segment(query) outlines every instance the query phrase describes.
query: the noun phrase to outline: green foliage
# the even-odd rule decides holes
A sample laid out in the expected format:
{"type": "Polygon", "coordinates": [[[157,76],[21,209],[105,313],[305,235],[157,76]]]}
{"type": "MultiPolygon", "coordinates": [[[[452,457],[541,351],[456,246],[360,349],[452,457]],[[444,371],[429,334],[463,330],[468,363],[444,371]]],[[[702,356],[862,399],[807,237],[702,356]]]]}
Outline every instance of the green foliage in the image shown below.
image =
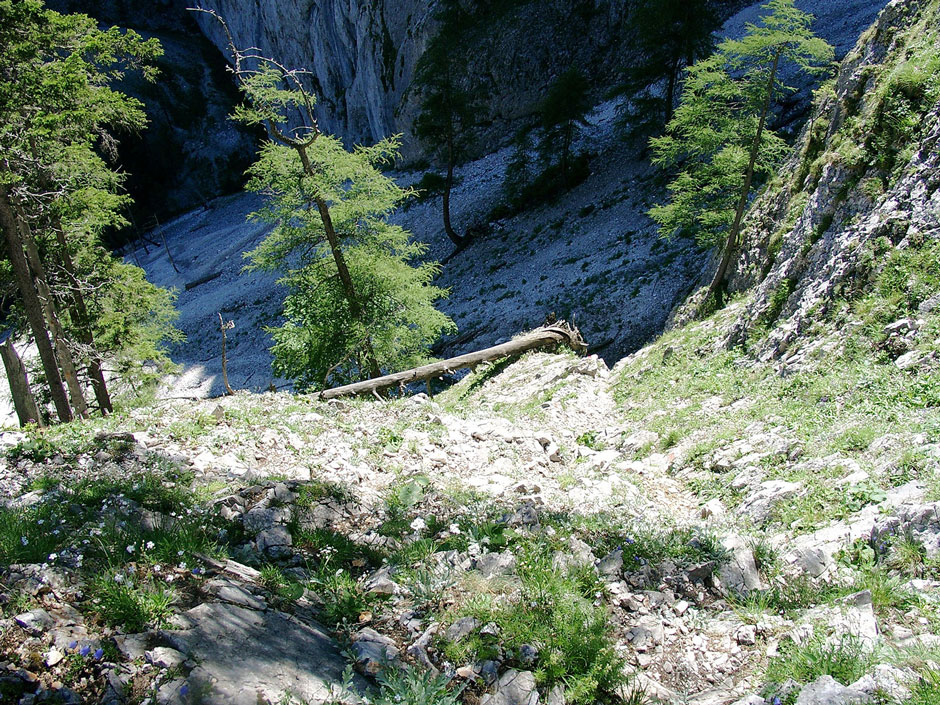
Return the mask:
{"type": "Polygon", "coordinates": [[[379,689],[372,701],[375,705],[458,705],[463,688],[450,688],[450,679],[444,674],[435,675],[430,672],[411,667],[401,668],[388,668],[381,670],[377,677],[379,689]]]}
{"type": "Polygon", "coordinates": [[[175,307],[176,293],[150,283],[142,269],[99,253],[98,266],[93,272],[89,264],[88,282],[90,287],[86,301],[91,321],[91,328],[99,351],[108,356],[109,366],[118,374],[119,379],[137,391],[155,384],[161,377],[178,369],[168,355],[166,344],[181,342],[185,336],[173,326],[179,315],[175,307]]]}
{"type": "Polygon", "coordinates": [[[558,169],[557,177],[564,189],[570,188],[571,182],[569,172],[572,166],[572,145],[581,126],[587,125],[586,116],[592,107],[589,93],[590,85],[582,71],[576,67],[572,67],[559,76],[549,88],[547,93],[539,108],[539,116],[543,133],[539,148],[544,162],[549,165],[556,165],[558,169]]]}
{"type": "Polygon", "coordinates": [[[788,149],[783,140],[765,127],[761,130],[761,116],[781,86],[771,71],[779,62],[790,61],[802,70],[815,72],[832,60],[832,48],[808,29],[812,17],[794,8],[793,0],[770,0],[765,6],[760,25],[749,25],[746,35],[741,40],[724,40],[714,54],[688,68],[680,103],[664,136],[651,140],[654,163],[668,169],[679,167],[679,173],[669,185],[670,202],[651,209],[650,216],[659,224],[661,234],[668,237],[678,233],[694,236],[703,245],[717,245],[729,234],[741,198],[744,177],[752,157],[754,174],[758,181],[772,173],[788,149]]]}
{"type": "Polygon", "coordinates": [[[414,123],[415,134],[450,166],[463,160],[472,144],[472,127],[480,109],[468,88],[464,85],[467,61],[465,44],[468,13],[458,0],[444,0],[438,3],[435,14],[438,25],[437,34],[431,38],[416,65],[414,80],[411,90],[418,90],[422,98],[419,114],[414,123]]]}
{"type": "Polygon", "coordinates": [[[294,149],[271,141],[262,148],[259,160],[249,169],[249,188],[269,195],[267,205],[251,217],[274,225],[271,234],[252,252],[250,268],[281,273],[280,282],[290,290],[284,302],[284,325],[272,329],[275,372],[295,380],[302,389],[318,389],[328,384],[355,380],[362,374],[369,345],[381,368],[404,369],[428,361],[427,347],[443,333],[455,330],[452,321],[432,306],[446,292],[430,283],[438,269],[434,263],[411,264],[425,252],[425,246],[411,240],[408,232],[388,222],[386,217],[408,194],[380,172],[379,167],[395,154],[398,141],[388,140],[348,152],[336,138],[321,134],[307,150],[313,173],[308,173],[294,149]],[[315,198],[327,203],[357,297],[359,312],[354,308],[337,274],[332,251],[315,198]]]}
{"type": "MultiPolygon", "coordinates": [[[[514,655],[523,644],[535,646],[540,652],[534,668],[537,683],[548,690],[557,683],[564,683],[567,701],[576,704],[593,702],[613,696],[625,681],[620,660],[615,650],[605,609],[593,605],[594,592],[599,588],[594,571],[561,573],[552,570],[550,553],[533,548],[520,562],[518,571],[522,586],[518,599],[508,603],[482,594],[461,608],[458,616],[474,616],[482,622],[495,622],[500,628],[499,641],[504,648],[514,655]]],[[[497,646],[475,633],[457,644],[445,643],[445,654],[457,663],[474,658],[486,658],[497,646]]]]}
{"type": "Polygon", "coordinates": [[[934,705],[934,703],[940,702],[940,672],[931,666],[921,673],[921,678],[917,680],[912,689],[912,693],[909,699],[904,701],[903,705],[934,705]]]}
{"type": "Polygon", "coordinates": [[[102,576],[95,581],[92,587],[97,610],[106,624],[119,627],[129,633],[139,632],[149,628],[160,628],[167,627],[172,613],[171,607],[176,599],[176,592],[170,587],[148,580],[138,583],[131,577],[121,573],[102,576]],[[122,581],[116,582],[115,577],[120,577],[122,581]]]}
{"type": "Polygon", "coordinates": [[[142,103],[113,89],[129,70],[141,70],[146,80],[156,77],[152,63],[162,52],[157,41],[118,28],[100,29],[94,20],[84,15],[63,15],[44,9],[40,1],[3,1],[0,5],[0,144],[5,157],[0,182],[10,189],[18,218],[27,223],[45,262],[48,277],[67,337],[77,344],[72,347],[85,357],[93,351],[85,336],[91,335],[96,352],[114,360],[117,368],[133,386],[166,370],[170,362],[160,343],[178,336],[171,324],[176,315],[171,294],[146,282],[142,270],[115,259],[99,242],[108,229],[126,224],[121,214],[129,198],[119,192],[124,176],[112,169],[101,155],[113,154],[113,139],[107,131],[138,131],[147,123],[142,103]],[[74,306],[74,299],[84,299],[87,316],[74,306]],[[141,365],[152,361],[152,368],[141,365]]]}
{"type": "Polygon", "coordinates": [[[865,675],[877,662],[876,658],[870,647],[860,640],[850,636],[843,636],[838,641],[828,640],[821,636],[817,635],[800,644],[791,642],[782,648],[780,656],[770,660],[766,674],[766,679],[769,685],[765,691],[765,697],[773,697],[778,691],[780,685],[791,679],[803,684],[811,683],[820,676],[829,675],[843,685],[849,685],[865,675]]]}
{"type": "Polygon", "coordinates": [[[712,32],[717,29],[718,19],[713,5],[705,0],[639,0],[631,14],[631,22],[637,37],[635,48],[636,57],[624,71],[622,83],[616,88],[616,92],[629,98],[621,111],[620,122],[634,128],[654,127],[660,128],[671,120],[674,103],[683,68],[709,53],[714,43],[712,32]],[[658,87],[665,80],[666,90],[661,93],[658,87]]]}

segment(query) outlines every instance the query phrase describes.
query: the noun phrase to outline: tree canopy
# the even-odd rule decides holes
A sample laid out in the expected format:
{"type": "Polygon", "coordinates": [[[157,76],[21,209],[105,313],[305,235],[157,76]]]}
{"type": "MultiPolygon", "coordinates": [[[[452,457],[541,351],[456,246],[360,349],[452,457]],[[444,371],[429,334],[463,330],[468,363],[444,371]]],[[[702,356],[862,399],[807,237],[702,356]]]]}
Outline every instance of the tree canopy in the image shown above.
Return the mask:
{"type": "Polygon", "coordinates": [[[438,265],[415,261],[426,251],[423,245],[413,242],[408,232],[388,222],[387,217],[409,194],[378,169],[395,158],[399,143],[397,138],[383,140],[373,146],[347,150],[337,138],[320,132],[313,114],[315,95],[304,86],[301,73],[255,51],[237,49],[224,21],[216,12],[201,10],[217,18],[228,36],[236,76],[248,101],[236,111],[237,119],[266,127],[269,139],[262,148],[257,162],[249,169],[249,187],[267,196],[265,207],[251,216],[275,226],[257,248],[247,254],[251,268],[279,273],[288,290],[283,309],[284,324],[272,329],[275,372],[293,379],[301,389],[317,389],[362,378],[380,376],[382,369],[406,367],[428,360],[428,346],[444,332],[455,330],[454,323],[432,305],[447,292],[431,284],[438,265]]]}
{"type": "Polygon", "coordinates": [[[151,63],[161,52],[159,44],[130,31],[100,28],[86,15],[64,15],[45,9],[39,0],[0,0],[0,206],[7,258],[6,281],[10,281],[40,353],[45,380],[61,421],[85,413],[81,376],[88,374],[100,409],[109,412],[111,405],[102,368],[102,359],[135,361],[125,366],[127,372],[141,371],[141,359],[169,363],[158,342],[172,335],[172,295],[146,282],[140,271],[115,260],[99,241],[104,230],[125,223],[121,213],[128,200],[120,191],[123,176],[108,165],[106,158],[114,154],[116,131],[143,129],[147,121],[141,103],[114,88],[128,70],[141,70],[147,79],[155,76],[151,63]],[[62,388],[63,379],[68,389],[68,399],[62,388]]]}
{"type": "Polygon", "coordinates": [[[781,65],[790,61],[799,71],[826,72],[833,59],[833,48],[811,32],[812,16],[797,9],[793,0],[770,0],[764,5],[759,24],[749,24],[742,39],[722,41],[713,55],[689,67],[679,107],[664,136],[651,140],[655,163],[668,168],[678,168],[678,174],[669,185],[670,203],[656,206],[649,212],[665,237],[679,232],[693,235],[702,245],[715,246],[724,241],[723,256],[709,293],[719,293],[738,242],[743,217],[754,184],[772,173],[787,150],[787,144],[767,126],[767,118],[777,94],[792,90],[780,82],[781,65]]]}

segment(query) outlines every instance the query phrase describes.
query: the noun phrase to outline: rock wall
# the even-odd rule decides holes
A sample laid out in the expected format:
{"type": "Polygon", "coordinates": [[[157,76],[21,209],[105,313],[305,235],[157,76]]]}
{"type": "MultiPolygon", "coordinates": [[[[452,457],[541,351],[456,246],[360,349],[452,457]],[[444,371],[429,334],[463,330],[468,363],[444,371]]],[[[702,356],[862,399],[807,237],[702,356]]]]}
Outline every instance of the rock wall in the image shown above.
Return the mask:
{"type": "MultiPolygon", "coordinates": [[[[431,11],[429,0],[379,0],[367,3],[350,0],[289,0],[274,2],[263,0],[217,0],[204,6],[215,10],[226,20],[239,47],[254,46],[292,68],[303,68],[311,71],[311,87],[318,95],[318,119],[322,128],[351,142],[371,142],[401,130],[402,121],[396,111],[410,83],[415,64],[428,38],[431,11]]],[[[196,19],[204,33],[224,52],[226,48],[222,29],[214,19],[201,14],[196,19]]]]}
{"type": "MultiPolygon", "coordinates": [[[[212,5],[227,21],[239,46],[255,46],[290,66],[307,68],[311,73],[311,87],[318,93],[320,126],[350,143],[370,143],[390,134],[403,133],[405,157],[421,156],[410,130],[420,99],[409,91],[415,66],[435,28],[433,0],[377,0],[367,3],[344,0],[217,0],[212,5]]],[[[634,55],[629,17],[632,0],[491,0],[471,4],[477,18],[468,29],[470,46],[467,85],[487,104],[481,120],[479,153],[490,153],[499,141],[512,133],[519,120],[532,115],[552,80],[571,66],[578,66],[592,79],[599,99],[634,55]]],[[[215,20],[204,15],[197,20],[209,38],[224,51],[223,33],[215,20]]],[[[748,3],[744,0],[724,0],[718,3],[725,17],[748,3]]]]}

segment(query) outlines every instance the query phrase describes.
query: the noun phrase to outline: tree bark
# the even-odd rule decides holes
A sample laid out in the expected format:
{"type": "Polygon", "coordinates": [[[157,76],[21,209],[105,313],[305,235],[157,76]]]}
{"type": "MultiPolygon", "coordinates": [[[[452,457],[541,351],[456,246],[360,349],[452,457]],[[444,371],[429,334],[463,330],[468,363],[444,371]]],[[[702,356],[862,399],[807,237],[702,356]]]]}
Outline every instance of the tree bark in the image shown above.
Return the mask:
{"type": "MultiPolygon", "coordinates": [[[[362,312],[360,302],[340,245],[339,238],[334,228],[328,204],[319,196],[314,199],[319,213],[341,283],[353,317],[357,322],[362,322],[362,312]]],[[[382,376],[371,341],[371,336],[367,336],[365,343],[367,362],[372,378],[382,376]]],[[[304,145],[293,145],[301,158],[304,169],[308,175],[313,176],[313,170],[304,145]]]]}
{"type": "Polygon", "coordinates": [[[227,331],[231,326],[224,321],[221,313],[219,313],[220,329],[222,337],[221,356],[221,364],[223,384],[227,395],[234,395],[234,392],[229,383],[227,372],[227,352],[226,348],[227,338],[227,331]]]}
{"type": "Polygon", "coordinates": [[[87,405],[65,334],[57,313],[55,303],[37,247],[26,223],[19,220],[21,236],[29,266],[33,274],[40,300],[44,310],[47,323],[53,339],[57,359],[70,396],[73,412],[83,418],[88,416],[87,405]]]}
{"type": "Polygon", "coordinates": [[[0,347],[0,357],[2,357],[8,380],[14,405],[21,427],[25,427],[30,423],[34,423],[41,427],[44,425],[40,411],[30,387],[26,369],[20,357],[13,346],[10,337],[0,347]]]}
{"type": "Polygon", "coordinates": [[[94,336],[91,330],[91,320],[81,290],[75,266],[68,249],[66,239],[61,227],[55,227],[56,237],[61,250],[61,257],[63,266],[69,278],[73,290],[70,297],[71,301],[70,309],[80,342],[89,350],[88,373],[99,409],[103,415],[113,412],[113,406],[104,376],[102,362],[95,345],[94,336]]]}
{"type": "Polygon", "coordinates": [[[466,238],[459,235],[454,229],[452,225],[450,209],[450,201],[454,178],[454,160],[453,139],[451,135],[448,138],[448,147],[447,172],[445,180],[445,186],[442,200],[443,218],[443,222],[446,235],[454,244],[459,250],[466,246],[466,238]]]}
{"type": "Polygon", "coordinates": [[[520,355],[527,351],[564,344],[579,352],[586,351],[586,346],[578,331],[565,325],[558,325],[539,329],[515,340],[483,350],[434,363],[410,370],[388,375],[367,381],[326,390],[320,393],[320,398],[326,400],[348,395],[369,394],[379,390],[420,381],[428,380],[456,370],[475,366],[481,363],[515,355],[520,355]]]}
{"type": "Polygon", "coordinates": [[[40,300],[27,261],[20,235],[17,219],[6,187],[0,184],[0,227],[3,231],[16,282],[22,298],[27,319],[37,347],[52,400],[60,421],[67,422],[73,419],[72,411],[63,385],[56,358],[50,339],[40,300]]]}
{"type": "Polygon", "coordinates": [[[742,191],[737,207],[733,224],[728,236],[721,261],[705,298],[706,303],[714,295],[720,308],[723,304],[723,290],[728,271],[733,260],[734,253],[738,247],[738,240],[752,182],[757,157],[759,152],[762,135],[771,103],[776,74],[782,50],[778,50],[775,54],[768,82],[766,95],[761,113],[757,132],[750,153],[742,191]]]}

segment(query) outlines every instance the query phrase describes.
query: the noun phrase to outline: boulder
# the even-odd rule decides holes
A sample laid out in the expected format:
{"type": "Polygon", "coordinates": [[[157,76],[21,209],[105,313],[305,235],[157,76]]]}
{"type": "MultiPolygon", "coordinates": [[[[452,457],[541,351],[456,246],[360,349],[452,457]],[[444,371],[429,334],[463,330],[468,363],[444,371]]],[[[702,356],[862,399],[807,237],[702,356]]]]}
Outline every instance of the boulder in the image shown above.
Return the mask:
{"type": "Polygon", "coordinates": [[[534,675],[528,671],[518,671],[514,669],[510,669],[500,677],[494,692],[483,696],[479,705],[538,705],[539,699],[534,675]]]}

